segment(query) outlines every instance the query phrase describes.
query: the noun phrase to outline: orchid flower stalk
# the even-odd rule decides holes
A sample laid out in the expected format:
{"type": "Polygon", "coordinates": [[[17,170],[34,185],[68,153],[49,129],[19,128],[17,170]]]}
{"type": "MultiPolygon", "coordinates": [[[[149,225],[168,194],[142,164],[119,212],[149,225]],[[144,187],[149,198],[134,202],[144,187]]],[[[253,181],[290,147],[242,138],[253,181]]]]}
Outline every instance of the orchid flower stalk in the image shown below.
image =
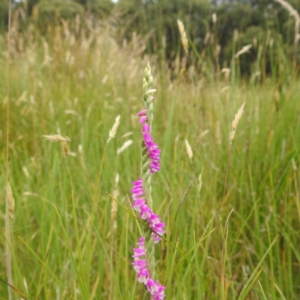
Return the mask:
{"type": "Polygon", "coordinates": [[[165,295],[164,291],[165,287],[155,280],[155,271],[154,244],[158,243],[161,239],[161,235],[165,233],[164,229],[165,225],[159,216],[153,212],[153,207],[151,181],[153,174],[160,170],[160,155],[161,151],[151,135],[151,131],[153,118],[153,94],[156,90],[152,88],[153,78],[149,62],[145,70],[145,78],[143,79],[144,105],[144,109],[137,114],[140,118],[140,123],[142,127],[142,135],[143,139],[141,145],[141,176],[137,181],[133,182],[132,195],[132,208],[138,212],[140,218],[144,220],[149,228],[144,232],[144,236],[140,237],[137,248],[133,248],[134,255],[132,264],[137,274],[137,278],[139,282],[144,284],[147,290],[150,294],[152,300],[160,300],[164,299],[165,295]]]}

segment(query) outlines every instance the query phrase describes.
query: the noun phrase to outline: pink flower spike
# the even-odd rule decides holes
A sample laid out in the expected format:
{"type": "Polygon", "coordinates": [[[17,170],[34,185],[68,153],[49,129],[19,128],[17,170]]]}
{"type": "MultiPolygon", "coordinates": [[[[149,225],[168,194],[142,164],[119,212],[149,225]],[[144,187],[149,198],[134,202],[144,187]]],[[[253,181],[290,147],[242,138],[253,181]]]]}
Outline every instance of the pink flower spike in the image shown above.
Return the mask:
{"type": "Polygon", "coordinates": [[[142,179],[140,177],[138,180],[132,183],[134,188],[137,187],[142,187],[143,185],[142,179]]]}
{"type": "Polygon", "coordinates": [[[150,275],[149,276],[149,272],[148,269],[144,269],[142,270],[139,272],[138,272],[137,276],[138,282],[146,284],[148,280],[150,275]]]}
{"type": "Polygon", "coordinates": [[[144,249],[137,248],[133,248],[134,254],[132,257],[136,260],[137,258],[138,260],[140,256],[145,256],[146,254],[146,250],[144,249]]]}
{"type": "Polygon", "coordinates": [[[140,111],[137,115],[138,116],[145,116],[146,114],[146,110],[144,110],[140,111]]]}
{"type": "Polygon", "coordinates": [[[151,211],[149,207],[146,204],[141,207],[140,216],[143,219],[148,219],[151,215],[151,211]]]}
{"type": "Polygon", "coordinates": [[[145,238],[144,237],[140,237],[139,240],[139,242],[137,243],[139,247],[144,248],[145,246],[145,238]]]}
{"type": "Polygon", "coordinates": [[[139,259],[140,256],[145,256],[146,254],[145,243],[145,239],[142,237],[140,237],[138,244],[137,242],[138,248],[133,248],[134,256],[133,254],[134,261],[140,260],[139,259]]]}
{"type": "Polygon", "coordinates": [[[140,120],[140,124],[141,124],[147,121],[147,116],[142,116],[140,120]]]}
{"type": "Polygon", "coordinates": [[[145,259],[142,259],[135,261],[131,264],[133,265],[135,270],[137,271],[135,272],[139,272],[144,269],[147,268],[147,261],[145,259]]]}
{"type": "Polygon", "coordinates": [[[143,198],[142,198],[135,200],[132,204],[132,208],[137,211],[140,212],[142,206],[145,205],[145,199],[143,198]]]}
{"type": "Polygon", "coordinates": [[[141,192],[135,193],[134,192],[132,196],[133,200],[137,200],[139,197],[144,195],[144,193],[142,190],[141,192]]]}
{"type": "Polygon", "coordinates": [[[146,123],[144,123],[142,128],[142,132],[144,136],[144,141],[145,139],[145,134],[149,133],[150,132],[150,128],[148,124],[146,123]]]}
{"type": "Polygon", "coordinates": [[[155,244],[161,241],[163,239],[157,235],[158,234],[152,233],[153,238],[154,242],[154,244],[155,244]]]}
{"type": "Polygon", "coordinates": [[[157,282],[154,280],[150,278],[147,282],[146,286],[151,295],[155,297],[152,299],[159,300],[163,300],[165,296],[164,291],[165,287],[161,285],[157,282]]]}
{"type": "Polygon", "coordinates": [[[164,294],[165,286],[159,285],[159,288],[157,292],[154,292],[154,300],[163,300],[165,297],[165,292],[164,294]]]}

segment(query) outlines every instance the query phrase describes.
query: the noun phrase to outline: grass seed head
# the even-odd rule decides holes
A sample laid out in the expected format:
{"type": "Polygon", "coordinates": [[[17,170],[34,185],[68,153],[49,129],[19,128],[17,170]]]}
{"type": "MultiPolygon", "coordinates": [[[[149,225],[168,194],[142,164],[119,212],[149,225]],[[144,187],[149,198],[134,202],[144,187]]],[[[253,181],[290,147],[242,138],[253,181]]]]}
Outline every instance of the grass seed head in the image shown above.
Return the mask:
{"type": "Polygon", "coordinates": [[[295,21],[295,33],[294,44],[297,45],[299,40],[299,36],[300,18],[299,14],[287,1],[281,0],[274,0],[277,2],[281,4],[290,14],[294,19],[295,21]]]}
{"type": "Polygon", "coordinates": [[[123,145],[117,150],[117,155],[121,154],[124,150],[130,146],[133,142],[132,140],[129,140],[125,141],[123,145]]]}
{"type": "MultiPolygon", "coordinates": [[[[118,208],[118,203],[116,201],[112,201],[111,212],[111,218],[113,225],[113,229],[117,229],[117,224],[116,220],[118,208]]],[[[115,180],[115,187],[112,193],[113,198],[116,199],[118,198],[119,194],[119,190],[118,186],[119,180],[120,177],[118,173],[116,173],[115,180]]]]}
{"type": "Polygon", "coordinates": [[[51,142],[63,142],[61,143],[71,142],[71,139],[67,137],[64,137],[59,134],[53,134],[51,135],[43,135],[43,136],[45,139],[50,141],[51,142]]]}
{"type": "Polygon", "coordinates": [[[249,51],[252,47],[252,46],[251,44],[244,46],[242,46],[244,47],[235,54],[235,58],[237,58],[241,55],[245,53],[248,53],[249,51]]]}
{"type": "Polygon", "coordinates": [[[237,127],[243,113],[244,105],[245,107],[245,101],[240,108],[235,116],[235,117],[232,123],[232,129],[230,133],[230,145],[234,139],[235,134],[236,130],[237,127]]]}
{"type": "Polygon", "coordinates": [[[213,24],[216,24],[217,20],[217,15],[218,14],[214,13],[212,15],[212,20],[213,24]]]}
{"type": "Polygon", "coordinates": [[[188,54],[188,41],[187,36],[185,31],[184,26],[181,20],[177,19],[177,25],[178,23],[179,30],[181,37],[181,41],[186,54],[188,54]]]}
{"type": "Polygon", "coordinates": [[[116,133],[120,123],[120,116],[119,114],[116,118],[112,128],[109,132],[109,137],[107,141],[107,145],[113,138],[115,138],[116,133]]]}
{"type": "Polygon", "coordinates": [[[198,177],[198,181],[197,188],[199,194],[200,194],[202,187],[202,173],[200,173],[198,177]]]}
{"type": "Polygon", "coordinates": [[[193,152],[191,147],[187,139],[185,139],[186,151],[188,156],[191,161],[193,157],[193,152]]]}

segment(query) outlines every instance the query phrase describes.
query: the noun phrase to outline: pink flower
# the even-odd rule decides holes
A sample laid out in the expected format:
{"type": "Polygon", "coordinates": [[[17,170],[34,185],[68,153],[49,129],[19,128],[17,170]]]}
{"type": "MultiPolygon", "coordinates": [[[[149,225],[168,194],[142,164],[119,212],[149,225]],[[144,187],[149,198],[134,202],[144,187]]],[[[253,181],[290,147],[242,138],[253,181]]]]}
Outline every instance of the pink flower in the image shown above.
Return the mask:
{"type": "Polygon", "coordinates": [[[160,170],[160,155],[161,151],[156,143],[155,143],[150,131],[150,127],[147,121],[146,111],[144,110],[140,112],[139,111],[138,116],[141,116],[140,123],[141,124],[143,124],[142,128],[143,140],[148,152],[148,156],[151,160],[150,165],[150,173],[152,174],[160,170]]]}
{"type": "Polygon", "coordinates": [[[138,116],[145,116],[146,114],[146,110],[144,110],[140,111],[137,115],[138,116]]]}
{"type": "Polygon", "coordinates": [[[154,232],[152,235],[155,243],[159,242],[161,239],[159,235],[161,235],[165,234],[165,230],[164,229],[165,225],[160,218],[160,217],[153,212],[146,203],[143,186],[143,182],[141,178],[134,182],[133,183],[133,187],[131,191],[132,193],[132,199],[134,200],[132,204],[132,208],[139,212],[139,216],[143,219],[148,221],[149,225],[149,226],[154,232]]]}
{"type": "Polygon", "coordinates": [[[147,289],[152,296],[152,300],[163,300],[165,296],[164,292],[165,288],[165,287],[161,285],[156,281],[154,279],[150,278],[150,273],[149,273],[147,261],[145,257],[146,255],[145,243],[145,239],[141,236],[138,243],[137,242],[138,248],[133,248],[134,254],[133,256],[134,260],[132,264],[134,268],[137,273],[137,278],[140,283],[144,283],[147,289]]]}
{"type": "Polygon", "coordinates": [[[142,236],[139,240],[138,246],[140,247],[136,248],[133,248],[134,253],[133,257],[135,262],[136,261],[138,260],[140,256],[144,256],[146,255],[146,251],[144,245],[145,240],[142,236]]]}
{"type": "Polygon", "coordinates": [[[140,212],[142,206],[145,205],[145,199],[143,198],[139,198],[141,199],[138,199],[132,203],[132,208],[139,212],[140,212]]]}
{"type": "Polygon", "coordinates": [[[133,183],[133,187],[131,191],[132,193],[132,199],[134,200],[132,206],[136,211],[140,212],[142,207],[145,205],[146,201],[144,197],[144,192],[142,179],[141,178],[134,182],[133,183]]]}
{"type": "Polygon", "coordinates": [[[152,299],[159,300],[164,299],[165,296],[164,291],[165,287],[161,285],[156,281],[152,279],[148,279],[146,286],[151,295],[155,297],[152,299]]]}
{"type": "Polygon", "coordinates": [[[135,272],[139,272],[147,268],[147,261],[143,259],[139,259],[141,260],[137,260],[132,263],[132,266],[133,264],[135,270],[137,271],[135,272]]]}
{"type": "Polygon", "coordinates": [[[152,211],[151,210],[146,204],[142,206],[141,209],[140,214],[140,218],[145,219],[143,220],[148,220],[151,216],[152,211]]]}
{"type": "Polygon", "coordinates": [[[137,278],[140,283],[142,283],[146,284],[148,280],[150,275],[149,276],[149,272],[148,269],[144,269],[142,270],[137,274],[137,278]]]}

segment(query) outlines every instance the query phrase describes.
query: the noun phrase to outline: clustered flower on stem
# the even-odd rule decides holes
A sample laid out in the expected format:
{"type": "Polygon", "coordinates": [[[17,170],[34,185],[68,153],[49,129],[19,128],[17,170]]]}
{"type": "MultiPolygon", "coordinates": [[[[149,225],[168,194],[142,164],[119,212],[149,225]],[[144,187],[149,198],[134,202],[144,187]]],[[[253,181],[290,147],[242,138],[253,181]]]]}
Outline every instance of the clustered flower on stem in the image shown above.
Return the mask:
{"type": "Polygon", "coordinates": [[[158,215],[156,215],[146,203],[145,194],[144,192],[142,179],[141,178],[134,182],[133,183],[133,189],[131,190],[132,194],[133,201],[132,206],[139,214],[140,218],[147,221],[149,225],[149,228],[151,228],[153,232],[152,231],[153,240],[154,238],[154,243],[158,243],[161,239],[162,238],[158,235],[162,235],[165,233],[164,226],[165,226],[158,215]]]}
{"type": "Polygon", "coordinates": [[[148,157],[149,157],[151,161],[150,164],[150,173],[153,174],[158,171],[160,170],[160,155],[161,151],[158,146],[159,145],[155,144],[154,140],[150,132],[150,127],[148,123],[147,122],[147,114],[146,110],[143,110],[136,115],[141,116],[140,123],[143,124],[142,128],[143,140],[144,144],[147,149],[148,153],[148,157]]]}
{"type": "Polygon", "coordinates": [[[161,151],[151,135],[151,128],[153,117],[153,94],[155,90],[151,88],[153,80],[149,63],[145,70],[145,75],[143,87],[144,89],[144,98],[145,108],[137,114],[140,118],[140,124],[142,124],[142,131],[143,141],[141,149],[141,177],[137,181],[133,182],[132,195],[133,200],[132,205],[133,209],[139,213],[139,217],[147,222],[149,228],[148,233],[145,233],[145,237],[140,237],[138,247],[133,249],[134,252],[132,265],[137,273],[137,278],[140,283],[144,283],[145,287],[149,292],[153,300],[163,300],[165,297],[165,287],[153,278],[155,266],[154,259],[154,245],[161,240],[161,236],[165,233],[164,229],[165,225],[157,214],[154,213],[152,208],[151,185],[151,176],[156,172],[160,170],[160,157],[161,151]],[[151,239],[146,241],[147,236],[151,239]]]}
{"type": "Polygon", "coordinates": [[[132,264],[137,273],[137,278],[140,283],[144,283],[147,289],[153,298],[155,300],[160,300],[164,299],[165,295],[164,293],[165,287],[158,282],[151,278],[149,273],[147,261],[145,257],[146,255],[145,243],[145,239],[141,236],[138,244],[137,242],[138,248],[133,248],[134,253],[133,257],[134,261],[132,264]]]}

